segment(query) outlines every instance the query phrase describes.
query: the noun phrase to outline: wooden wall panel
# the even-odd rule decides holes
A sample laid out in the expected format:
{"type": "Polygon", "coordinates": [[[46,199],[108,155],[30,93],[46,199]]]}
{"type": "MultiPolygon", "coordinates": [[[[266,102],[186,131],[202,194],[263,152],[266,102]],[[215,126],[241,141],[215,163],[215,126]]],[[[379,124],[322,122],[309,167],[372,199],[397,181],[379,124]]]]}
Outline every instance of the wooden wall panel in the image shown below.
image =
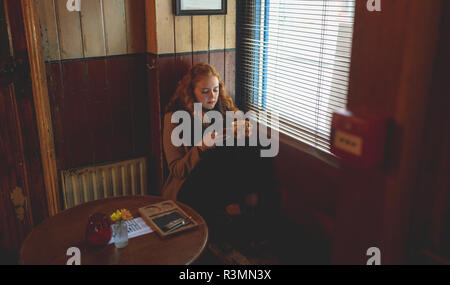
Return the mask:
{"type": "Polygon", "coordinates": [[[227,14],[225,20],[225,49],[229,49],[233,48],[233,50],[236,46],[236,0],[228,0],[227,3],[228,7],[227,8],[227,14]]]}
{"type": "Polygon", "coordinates": [[[145,55],[134,55],[121,57],[47,64],[49,89],[55,133],[55,140],[58,166],[59,170],[67,169],[145,156],[150,152],[148,113],[147,85],[145,55]]]}
{"type": "Polygon", "coordinates": [[[65,166],[65,157],[57,155],[63,150],[64,140],[64,133],[62,115],[64,112],[64,105],[62,99],[64,98],[62,74],[63,74],[62,65],[58,64],[46,64],[47,81],[48,89],[48,93],[51,109],[51,115],[52,119],[54,136],[55,144],[55,148],[57,156],[56,162],[57,169],[61,169],[64,164],[65,166]]]}
{"type": "MultiPolygon", "coordinates": [[[[115,55],[144,53],[146,49],[146,11],[150,7],[145,7],[145,0],[95,0],[83,1],[80,12],[68,12],[66,6],[67,0],[39,0],[39,11],[45,61],[97,57],[108,55],[115,55]]],[[[149,17],[150,22],[155,17],[149,17]]],[[[155,1],[146,1],[151,4],[155,1]]]]}
{"type": "Polygon", "coordinates": [[[210,57],[210,64],[215,67],[215,68],[219,73],[221,76],[222,80],[225,80],[225,55],[223,51],[219,52],[217,51],[213,51],[215,52],[210,52],[209,59],[210,57]]]}
{"type": "Polygon", "coordinates": [[[144,53],[146,49],[146,44],[145,29],[145,0],[125,0],[126,19],[127,35],[127,54],[144,53]]]}
{"type": "Polygon", "coordinates": [[[172,11],[172,1],[162,0],[156,0],[156,22],[157,36],[158,54],[173,54],[175,51],[174,26],[174,17],[172,11]]]}
{"type": "Polygon", "coordinates": [[[39,10],[42,39],[44,58],[47,60],[56,60],[60,58],[60,54],[58,38],[58,31],[56,19],[56,13],[55,8],[53,5],[53,0],[38,0],[38,4],[39,10]]]}
{"type": "MultiPolygon", "coordinates": [[[[43,172],[41,158],[40,145],[38,131],[36,127],[36,118],[33,101],[29,97],[24,100],[18,100],[18,110],[21,115],[21,124],[23,136],[23,147],[26,170],[28,174],[28,184],[30,188],[29,194],[30,192],[31,205],[27,208],[31,209],[33,220],[33,224],[36,225],[48,217],[47,202],[44,180],[42,174],[43,172]]],[[[26,93],[31,94],[32,90],[30,90],[26,93]]]]}
{"type": "Polygon", "coordinates": [[[192,17],[188,16],[184,16],[182,17],[175,17],[175,53],[181,53],[192,52],[192,17]]]}
{"type": "Polygon", "coordinates": [[[92,150],[91,120],[87,111],[87,101],[88,97],[87,82],[88,77],[86,65],[83,61],[64,62],[63,69],[63,74],[62,78],[64,86],[64,93],[59,95],[63,95],[64,113],[62,117],[63,121],[64,137],[64,145],[63,156],[68,159],[66,161],[65,169],[83,166],[86,166],[86,162],[91,161],[91,153],[87,150],[92,150]]]}
{"type": "MultiPolygon", "coordinates": [[[[0,207],[2,207],[2,215],[0,218],[0,230],[2,231],[0,237],[0,248],[5,248],[16,249],[20,248],[20,244],[26,236],[26,235],[32,227],[31,220],[29,216],[29,208],[24,208],[24,222],[22,223],[17,219],[15,210],[10,196],[13,190],[17,187],[23,188],[23,193],[27,199],[28,189],[23,170],[17,163],[21,161],[24,163],[22,147],[20,122],[17,117],[17,105],[15,101],[13,88],[1,86],[0,91],[0,119],[2,123],[0,127],[0,136],[2,139],[0,142],[0,154],[2,158],[0,162],[0,169],[2,174],[0,181],[0,207]]],[[[29,205],[28,198],[26,203],[29,205]]]]}
{"type": "Polygon", "coordinates": [[[55,0],[56,19],[57,19],[58,34],[60,50],[61,55],[61,59],[66,59],[83,58],[84,56],[83,52],[82,37],[80,21],[80,13],[72,12],[68,11],[66,6],[67,0],[55,0]]]}
{"type": "Polygon", "coordinates": [[[110,111],[113,116],[113,139],[112,150],[115,160],[125,160],[129,158],[130,150],[132,150],[132,129],[133,125],[132,123],[131,100],[132,98],[129,93],[129,58],[123,57],[114,58],[108,59],[108,66],[109,70],[108,75],[108,96],[110,97],[111,105],[110,111]]]}
{"type": "Polygon", "coordinates": [[[152,142],[151,147],[149,166],[149,180],[155,187],[152,192],[153,194],[160,193],[164,180],[163,167],[163,153],[161,135],[161,127],[162,117],[159,81],[159,73],[158,69],[159,65],[157,62],[158,58],[157,55],[149,54],[147,57],[147,65],[156,67],[148,70],[148,78],[147,82],[148,86],[149,118],[150,126],[150,141],[152,142]]]}
{"type": "Polygon", "coordinates": [[[83,1],[81,8],[81,21],[83,41],[84,57],[92,57],[105,56],[106,52],[103,25],[102,0],[91,0],[87,1],[83,1]]]}
{"type": "Polygon", "coordinates": [[[128,46],[127,43],[127,33],[125,9],[125,4],[124,0],[103,0],[104,27],[105,31],[106,46],[107,56],[114,55],[126,54],[128,46]]]}
{"type": "Polygon", "coordinates": [[[345,264],[364,264],[368,260],[360,254],[370,245],[379,247],[382,253],[382,264],[404,264],[405,241],[411,225],[412,192],[416,186],[423,146],[424,123],[428,105],[433,67],[436,60],[437,41],[440,28],[442,1],[399,0],[401,1],[385,1],[383,11],[375,17],[366,8],[365,3],[356,1],[352,62],[349,87],[348,108],[351,112],[360,116],[386,117],[392,119],[387,148],[387,160],[384,165],[370,170],[354,170],[349,167],[343,169],[341,188],[337,212],[337,237],[334,243],[334,263],[345,264]],[[379,84],[366,77],[375,75],[379,84]],[[356,234],[360,235],[355,239],[356,234]]]}
{"type": "Polygon", "coordinates": [[[199,63],[209,63],[209,56],[208,52],[198,52],[193,54],[193,65],[195,65],[199,63]]]}
{"type": "Polygon", "coordinates": [[[176,58],[175,67],[176,73],[176,77],[173,79],[177,82],[183,78],[183,77],[190,69],[192,67],[193,59],[192,53],[187,53],[189,54],[177,55],[176,58]]]}
{"type": "Polygon", "coordinates": [[[207,16],[193,16],[192,18],[192,22],[193,44],[193,52],[203,51],[207,51],[209,48],[209,17],[207,16]]]}
{"type": "Polygon", "coordinates": [[[156,7],[155,0],[145,0],[145,21],[146,33],[147,37],[146,38],[147,52],[155,55],[158,53],[157,38],[156,14],[156,7]]]}
{"type": "Polygon", "coordinates": [[[235,100],[235,91],[236,69],[236,64],[235,66],[236,55],[235,51],[226,51],[225,54],[225,68],[224,81],[227,88],[227,90],[229,94],[233,99],[234,102],[235,100]]]}
{"type": "Polygon", "coordinates": [[[108,88],[108,62],[107,58],[102,60],[90,60],[86,62],[89,76],[87,84],[88,84],[89,95],[87,103],[87,112],[92,123],[90,127],[91,128],[92,144],[92,152],[90,164],[112,161],[113,159],[113,152],[112,148],[114,140],[113,131],[113,115],[109,110],[111,110],[111,97],[108,88]],[[109,111],[98,111],[100,110],[107,110],[109,111]]]}
{"type": "Polygon", "coordinates": [[[225,16],[223,15],[210,15],[209,18],[210,33],[209,50],[223,50],[225,47],[225,16]]]}
{"type": "Polygon", "coordinates": [[[161,109],[162,114],[163,116],[166,107],[176,88],[178,80],[173,75],[177,75],[176,64],[176,58],[173,56],[166,56],[158,58],[159,84],[160,99],[161,109]]]}
{"type": "MultiPolygon", "coordinates": [[[[129,94],[132,95],[132,100],[131,107],[133,127],[133,146],[132,153],[133,157],[147,156],[150,152],[150,147],[149,114],[149,105],[146,60],[146,55],[139,55],[132,58],[131,57],[129,71],[129,94]]],[[[155,89],[155,85],[150,88],[155,89]]]]}

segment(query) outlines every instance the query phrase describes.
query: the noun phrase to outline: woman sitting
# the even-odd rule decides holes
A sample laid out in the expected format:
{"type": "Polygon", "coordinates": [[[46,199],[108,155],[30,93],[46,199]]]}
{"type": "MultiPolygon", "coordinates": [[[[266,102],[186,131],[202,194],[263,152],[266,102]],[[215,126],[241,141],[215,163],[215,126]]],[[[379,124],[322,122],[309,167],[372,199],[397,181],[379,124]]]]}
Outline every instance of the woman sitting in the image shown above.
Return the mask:
{"type": "MultiPolygon", "coordinates": [[[[163,195],[166,199],[178,200],[196,209],[205,219],[210,227],[223,227],[219,223],[225,217],[236,217],[240,215],[243,206],[251,208],[257,206],[259,197],[255,190],[255,182],[260,178],[255,168],[258,163],[254,163],[259,156],[258,147],[232,147],[218,146],[223,144],[227,138],[225,125],[222,131],[204,133],[207,128],[213,124],[204,123],[204,117],[210,111],[217,111],[222,117],[225,123],[226,111],[238,111],[228,94],[219,74],[210,64],[198,64],[187,73],[179,83],[175,93],[167,106],[164,121],[163,145],[169,171],[169,175],[164,186],[163,195]],[[186,111],[189,115],[191,129],[183,132],[184,145],[178,146],[173,141],[173,132],[180,124],[173,123],[173,115],[178,111],[186,111]],[[195,136],[186,135],[195,133],[194,126],[200,122],[202,130],[200,140],[195,142],[195,136]],[[200,112],[195,113],[194,103],[200,103],[202,107],[200,112]]],[[[249,127],[243,136],[251,136],[251,127],[249,127]]]]}

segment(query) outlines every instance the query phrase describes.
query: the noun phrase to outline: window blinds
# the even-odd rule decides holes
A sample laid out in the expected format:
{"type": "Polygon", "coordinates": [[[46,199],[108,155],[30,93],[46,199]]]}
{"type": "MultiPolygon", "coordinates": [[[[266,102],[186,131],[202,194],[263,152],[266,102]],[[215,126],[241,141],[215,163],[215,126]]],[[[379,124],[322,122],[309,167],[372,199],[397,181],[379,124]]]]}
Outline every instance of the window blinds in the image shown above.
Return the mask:
{"type": "Polygon", "coordinates": [[[237,28],[238,40],[237,63],[238,69],[237,88],[239,103],[246,111],[253,110],[257,114],[261,111],[279,114],[279,131],[327,152],[330,150],[329,138],[332,114],[334,110],[344,108],[346,104],[351,53],[355,0],[238,0],[237,28]]]}

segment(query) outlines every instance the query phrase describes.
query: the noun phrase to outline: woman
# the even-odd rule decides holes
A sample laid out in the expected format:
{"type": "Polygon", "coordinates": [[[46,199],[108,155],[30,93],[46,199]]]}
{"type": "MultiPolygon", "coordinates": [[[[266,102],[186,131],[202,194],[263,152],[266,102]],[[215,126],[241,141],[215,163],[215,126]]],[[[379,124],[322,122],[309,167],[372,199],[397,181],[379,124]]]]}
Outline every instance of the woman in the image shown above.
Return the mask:
{"type": "MultiPolygon", "coordinates": [[[[209,64],[198,64],[187,73],[179,83],[174,95],[167,106],[164,121],[164,132],[163,139],[164,151],[169,171],[169,175],[164,186],[163,195],[166,199],[178,200],[191,206],[201,213],[208,222],[214,223],[216,218],[223,213],[233,216],[240,215],[242,202],[245,198],[250,206],[255,206],[257,202],[257,195],[253,194],[247,195],[249,187],[248,182],[252,177],[246,177],[245,161],[237,163],[238,157],[242,158],[248,150],[215,146],[220,141],[226,139],[224,133],[217,134],[207,133],[199,143],[192,140],[191,146],[175,146],[172,142],[172,132],[178,126],[170,121],[175,111],[187,111],[190,115],[192,124],[195,124],[195,120],[201,120],[206,113],[213,110],[220,112],[224,118],[226,111],[238,111],[228,94],[219,73],[209,64]],[[194,103],[202,103],[202,114],[194,114],[194,103]]],[[[202,134],[209,124],[202,124],[202,134]]]]}

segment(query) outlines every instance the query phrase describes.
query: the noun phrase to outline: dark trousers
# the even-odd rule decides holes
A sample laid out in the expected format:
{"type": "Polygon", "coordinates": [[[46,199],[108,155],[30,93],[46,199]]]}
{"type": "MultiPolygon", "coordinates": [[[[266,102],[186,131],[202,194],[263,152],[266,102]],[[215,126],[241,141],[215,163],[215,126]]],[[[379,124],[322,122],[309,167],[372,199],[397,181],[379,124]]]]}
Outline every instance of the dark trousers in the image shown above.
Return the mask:
{"type": "Polygon", "coordinates": [[[178,200],[192,207],[200,213],[206,220],[211,219],[216,215],[225,213],[225,207],[230,204],[235,203],[242,205],[247,194],[254,193],[260,193],[264,188],[268,186],[261,183],[264,179],[264,171],[261,167],[260,151],[259,147],[217,147],[208,151],[192,172],[180,190],[178,200]]]}

